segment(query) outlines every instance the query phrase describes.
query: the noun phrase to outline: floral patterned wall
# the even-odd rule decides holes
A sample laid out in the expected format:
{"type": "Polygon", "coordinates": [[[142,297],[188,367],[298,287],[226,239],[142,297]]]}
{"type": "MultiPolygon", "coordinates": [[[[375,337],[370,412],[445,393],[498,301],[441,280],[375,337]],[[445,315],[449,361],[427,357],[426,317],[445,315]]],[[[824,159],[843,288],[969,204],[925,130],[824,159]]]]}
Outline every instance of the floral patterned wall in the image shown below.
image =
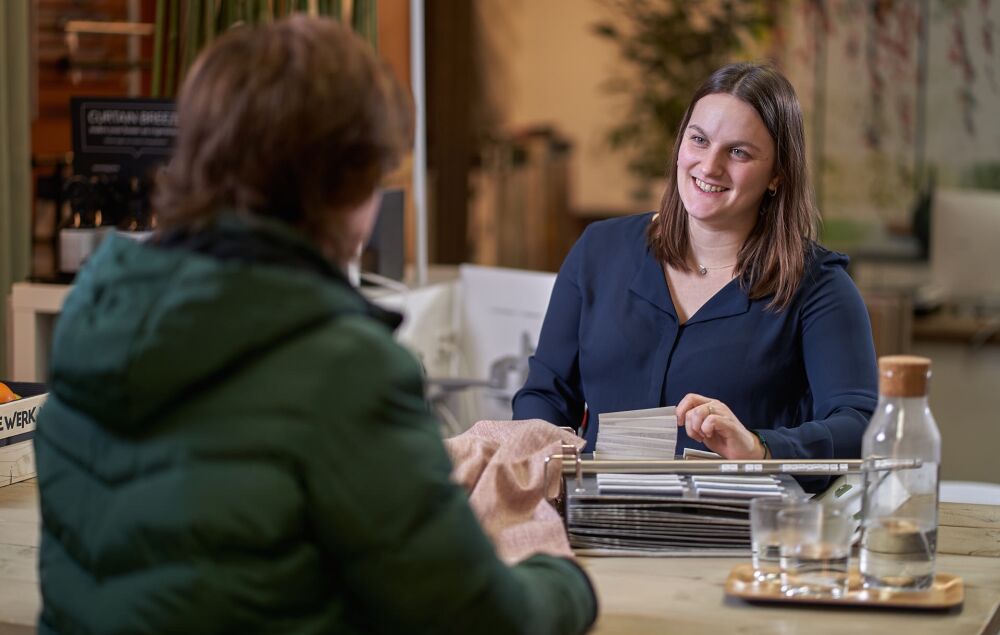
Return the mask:
{"type": "Polygon", "coordinates": [[[1000,189],[1000,52],[997,47],[1000,0],[811,0],[793,3],[782,27],[784,65],[799,93],[806,113],[809,139],[818,198],[825,217],[876,223],[906,223],[919,190],[927,184],[930,173],[938,185],[1000,189]]]}

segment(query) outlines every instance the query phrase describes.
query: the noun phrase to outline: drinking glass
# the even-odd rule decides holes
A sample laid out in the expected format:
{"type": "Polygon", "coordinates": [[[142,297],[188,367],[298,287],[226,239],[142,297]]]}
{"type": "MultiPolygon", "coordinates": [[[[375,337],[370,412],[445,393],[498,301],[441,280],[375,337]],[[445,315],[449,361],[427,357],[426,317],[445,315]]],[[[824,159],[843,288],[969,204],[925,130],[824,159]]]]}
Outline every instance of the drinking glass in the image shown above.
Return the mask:
{"type": "Polygon", "coordinates": [[[779,497],[761,497],[750,500],[750,515],[753,577],[756,581],[762,583],[776,583],[780,581],[780,548],[781,542],[779,533],[777,513],[792,504],[791,499],[779,497]]]}
{"type": "Polygon", "coordinates": [[[842,510],[824,508],[819,502],[802,502],[790,506],[778,512],[777,517],[780,540],[780,568],[781,592],[787,596],[841,597],[847,592],[848,570],[853,525],[849,515],[842,510]]]}

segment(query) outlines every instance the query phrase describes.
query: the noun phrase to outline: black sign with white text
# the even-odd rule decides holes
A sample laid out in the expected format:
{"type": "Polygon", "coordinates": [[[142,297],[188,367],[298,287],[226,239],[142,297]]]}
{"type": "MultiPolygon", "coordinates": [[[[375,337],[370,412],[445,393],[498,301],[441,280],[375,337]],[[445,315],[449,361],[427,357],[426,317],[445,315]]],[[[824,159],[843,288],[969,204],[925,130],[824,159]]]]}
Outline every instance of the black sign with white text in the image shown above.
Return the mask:
{"type": "Polygon", "coordinates": [[[73,97],[71,101],[73,144],[73,169],[77,175],[103,175],[124,178],[147,176],[149,171],[168,160],[177,135],[176,116],[173,101],[160,99],[106,98],[73,97]]]}

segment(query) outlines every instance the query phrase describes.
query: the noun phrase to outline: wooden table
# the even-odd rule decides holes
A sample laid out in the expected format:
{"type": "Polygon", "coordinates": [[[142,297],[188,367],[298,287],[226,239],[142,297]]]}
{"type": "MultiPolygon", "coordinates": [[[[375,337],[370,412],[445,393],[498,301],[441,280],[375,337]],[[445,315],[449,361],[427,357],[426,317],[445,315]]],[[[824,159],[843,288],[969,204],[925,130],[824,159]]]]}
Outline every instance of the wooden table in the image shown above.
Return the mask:
{"type": "Polygon", "coordinates": [[[718,635],[727,634],[849,634],[853,635],[898,633],[906,635],[993,634],[1000,628],[1000,558],[944,555],[938,555],[938,571],[961,575],[965,584],[965,600],[963,606],[944,612],[891,611],[874,609],[827,608],[798,605],[752,604],[724,596],[723,585],[730,570],[745,559],[733,558],[585,558],[583,564],[596,585],[600,602],[600,615],[594,635],[629,635],[661,633],[718,635]]]}
{"type": "MultiPolygon", "coordinates": [[[[965,580],[965,605],[947,612],[913,612],[756,605],[724,597],[723,584],[731,568],[744,560],[736,558],[584,558],[581,562],[592,577],[599,595],[601,615],[594,631],[596,635],[641,635],[647,633],[701,634],[846,633],[852,635],[898,633],[908,635],[993,634],[1000,628],[1000,558],[939,554],[938,570],[959,575],[965,580]]],[[[0,488],[0,635],[32,633],[40,601],[37,582],[39,523],[36,482],[32,480],[0,488]]]]}

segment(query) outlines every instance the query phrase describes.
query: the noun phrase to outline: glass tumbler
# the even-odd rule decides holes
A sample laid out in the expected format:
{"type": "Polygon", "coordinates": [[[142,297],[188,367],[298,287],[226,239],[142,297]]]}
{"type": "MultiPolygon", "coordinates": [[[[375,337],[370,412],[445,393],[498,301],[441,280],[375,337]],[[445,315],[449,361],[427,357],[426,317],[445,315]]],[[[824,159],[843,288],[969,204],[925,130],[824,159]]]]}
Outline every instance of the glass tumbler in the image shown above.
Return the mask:
{"type": "Polygon", "coordinates": [[[853,525],[848,514],[838,509],[825,509],[819,502],[802,502],[788,507],[778,512],[777,519],[780,542],[780,568],[781,592],[787,596],[841,597],[847,592],[848,572],[853,525]]]}

